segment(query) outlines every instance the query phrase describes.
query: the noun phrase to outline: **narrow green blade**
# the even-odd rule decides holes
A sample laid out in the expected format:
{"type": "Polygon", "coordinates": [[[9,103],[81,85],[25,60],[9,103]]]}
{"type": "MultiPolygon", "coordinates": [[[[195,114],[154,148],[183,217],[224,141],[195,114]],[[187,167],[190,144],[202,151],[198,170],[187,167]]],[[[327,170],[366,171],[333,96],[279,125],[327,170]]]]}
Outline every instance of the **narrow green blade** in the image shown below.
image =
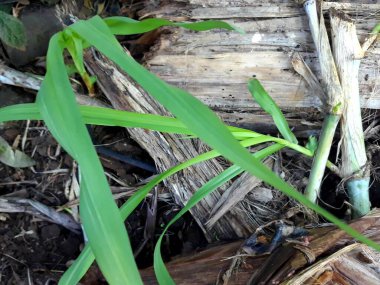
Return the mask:
{"type": "Polygon", "coordinates": [[[204,31],[214,29],[224,29],[229,30],[236,31],[240,33],[245,33],[242,29],[229,24],[223,21],[212,20],[192,23],[180,23],[172,22],[168,20],[164,19],[148,19],[140,21],[133,20],[129,18],[123,17],[111,17],[109,18],[103,19],[110,29],[112,34],[119,35],[124,35],[139,34],[147,32],[154,30],[163,26],[173,26],[180,27],[196,31],[204,31]]]}
{"type": "MultiPolygon", "coordinates": [[[[149,114],[142,114],[105,108],[90,106],[79,106],[85,124],[97,125],[142,128],[169,133],[188,135],[195,137],[195,134],[188,129],[181,121],[175,118],[149,114]]],[[[37,106],[32,103],[27,104],[21,104],[0,108],[0,117],[2,122],[17,120],[41,120],[42,118],[37,106]]],[[[313,152],[309,149],[280,138],[269,136],[264,136],[270,141],[275,142],[292,149],[309,157],[313,156],[313,152]]],[[[249,130],[230,126],[226,126],[233,136],[239,140],[243,140],[250,138],[262,137],[262,134],[249,130]]]]}
{"type": "Polygon", "coordinates": [[[256,101],[260,106],[263,109],[269,114],[271,115],[274,121],[276,126],[283,137],[290,142],[297,144],[298,142],[295,136],[289,127],[288,123],[285,118],[282,112],[278,106],[265,90],[261,84],[257,79],[251,79],[248,84],[248,88],[250,92],[256,101]]]}
{"type": "Polygon", "coordinates": [[[37,104],[33,103],[29,103],[25,104],[21,104],[13,105],[1,108],[0,109],[0,122],[14,121],[21,120],[39,120],[43,119],[38,108],[37,104]]]}
{"type": "Polygon", "coordinates": [[[108,185],[104,172],[84,123],[74,96],[66,71],[62,55],[65,43],[61,34],[56,34],[50,41],[47,59],[47,73],[37,97],[37,105],[46,124],[53,135],[78,163],[81,171],[81,188],[80,211],[82,222],[90,244],[99,265],[110,284],[142,284],[141,278],[138,271],[125,227],[108,185]]]}

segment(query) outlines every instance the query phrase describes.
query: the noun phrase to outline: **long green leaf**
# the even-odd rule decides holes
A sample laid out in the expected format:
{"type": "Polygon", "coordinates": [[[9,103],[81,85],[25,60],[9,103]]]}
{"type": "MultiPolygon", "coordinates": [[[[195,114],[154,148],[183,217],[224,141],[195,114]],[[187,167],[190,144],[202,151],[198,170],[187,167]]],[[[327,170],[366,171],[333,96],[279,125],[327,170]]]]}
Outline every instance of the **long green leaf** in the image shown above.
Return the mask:
{"type": "Polygon", "coordinates": [[[103,170],[78,108],[66,71],[62,54],[65,46],[65,42],[60,33],[51,38],[47,58],[47,73],[43,82],[36,101],[43,119],[56,139],[70,154],[79,164],[82,176],[81,185],[80,211],[82,222],[90,244],[99,265],[108,281],[112,284],[142,284],[141,278],[138,271],[125,227],[113,198],[103,170]]]}
{"type": "MultiPolygon", "coordinates": [[[[188,129],[182,122],[175,118],[149,114],[142,114],[105,108],[89,106],[80,106],[80,111],[82,115],[83,119],[86,124],[109,126],[129,127],[142,128],[169,133],[181,134],[194,136],[195,134],[188,129]]],[[[27,104],[21,104],[0,108],[0,121],[2,122],[16,120],[41,120],[42,118],[36,105],[32,103],[27,104]]],[[[272,141],[294,150],[306,156],[311,157],[313,156],[314,151],[306,147],[306,148],[283,139],[266,135],[272,141]]],[[[263,136],[262,134],[249,130],[230,126],[226,126],[237,140],[243,140],[247,138],[253,138],[263,136]]],[[[334,169],[337,167],[329,161],[327,163],[327,168],[334,169]]]]}
{"type": "Polygon", "coordinates": [[[123,17],[110,17],[105,19],[104,20],[111,31],[112,34],[119,35],[126,35],[139,34],[147,32],[154,30],[163,26],[172,26],[181,27],[192,30],[197,31],[204,31],[212,29],[223,29],[235,31],[241,33],[245,32],[239,28],[222,21],[213,20],[191,23],[177,23],[164,19],[149,19],[138,21],[129,18],[123,17]]]}
{"type": "Polygon", "coordinates": [[[13,16],[2,11],[0,11],[0,37],[2,41],[6,44],[10,46],[21,50],[25,50],[27,42],[26,34],[24,24],[17,18],[13,16]]]}
{"type": "MultiPolygon", "coordinates": [[[[112,126],[142,128],[168,133],[172,133],[195,136],[179,119],[150,114],[142,114],[106,108],[90,106],[79,106],[84,122],[87,124],[107,126],[112,126]]],[[[21,104],[0,108],[0,117],[2,122],[16,120],[41,120],[42,118],[38,110],[38,107],[33,103],[21,104]]],[[[250,130],[230,126],[226,126],[235,138],[239,140],[263,136],[264,135],[250,130]]],[[[313,155],[312,151],[311,151],[306,148],[277,137],[267,136],[269,138],[273,141],[295,150],[309,157],[313,155]]]]}
{"type": "Polygon", "coordinates": [[[26,104],[19,104],[8,106],[1,108],[0,109],[0,122],[2,123],[10,121],[25,120],[42,120],[42,117],[40,112],[36,103],[28,103],[26,104]]]}
{"type": "Polygon", "coordinates": [[[295,136],[289,127],[288,123],[285,118],[282,112],[278,106],[275,102],[269,95],[257,79],[251,79],[248,84],[248,88],[250,92],[256,101],[267,113],[271,115],[273,119],[276,126],[283,137],[290,142],[297,144],[298,142],[295,136]]]}
{"type": "MultiPolygon", "coordinates": [[[[90,106],[80,106],[80,111],[84,121],[87,124],[107,126],[129,127],[142,128],[169,133],[172,133],[195,136],[180,120],[175,118],[149,114],[143,114],[106,108],[90,106]]],[[[3,122],[19,120],[43,120],[36,103],[28,103],[26,104],[19,104],[0,108],[0,121],[3,122]]],[[[247,138],[262,136],[261,134],[248,130],[231,126],[227,126],[234,136],[236,138],[240,140],[247,138]]]]}

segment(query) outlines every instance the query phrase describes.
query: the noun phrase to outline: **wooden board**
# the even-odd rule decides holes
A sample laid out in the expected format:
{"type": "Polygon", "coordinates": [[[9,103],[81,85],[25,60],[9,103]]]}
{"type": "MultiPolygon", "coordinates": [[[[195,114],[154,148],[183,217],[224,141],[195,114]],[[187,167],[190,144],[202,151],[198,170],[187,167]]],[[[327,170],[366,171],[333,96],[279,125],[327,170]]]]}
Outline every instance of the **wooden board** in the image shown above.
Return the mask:
{"type": "MultiPolygon", "coordinates": [[[[305,251],[296,250],[292,245],[281,247],[269,255],[253,256],[248,256],[241,251],[242,241],[219,245],[195,254],[177,258],[166,264],[171,275],[177,284],[190,284],[194,285],[209,284],[333,284],[327,283],[283,282],[287,279],[292,277],[301,269],[306,268],[304,272],[295,276],[298,280],[301,276],[305,280],[317,273],[314,266],[309,267],[311,262],[310,257],[317,258],[328,255],[344,247],[348,244],[354,243],[346,249],[346,253],[351,252],[347,249],[364,249],[368,253],[370,249],[363,245],[357,244],[341,230],[334,227],[324,227],[311,230],[309,238],[310,242],[305,251]],[[226,273],[232,266],[233,270],[228,282],[224,279],[226,273]],[[305,257],[307,251],[309,257],[305,257]]],[[[352,262],[344,266],[344,262],[337,262],[334,258],[335,266],[332,270],[337,274],[342,274],[347,277],[354,276],[353,282],[359,281],[363,278],[372,277],[367,275],[375,270],[379,271],[379,262],[367,261],[364,267],[358,260],[353,266],[352,262]],[[350,273],[349,269],[361,269],[362,277],[350,273]]],[[[379,242],[380,219],[378,210],[374,210],[367,216],[351,222],[350,226],[376,242],[379,242]]],[[[145,284],[157,284],[152,267],[140,271],[145,284]]],[[[319,270],[319,275],[324,272],[326,265],[332,259],[328,258],[324,265],[324,270],[319,270]]],[[[379,284],[377,283],[340,283],[338,284],[379,284]]],[[[379,272],[373,279],[380,280],[379,272]]],[[[358,250],[353,251],[358,258],[358,250]]]]}
{"type": "MultiPolygon", "coordinates": [[[[240,115],[257,108],[246,87],[247,81],[254,76],[261,81],[269,93],[282,108],[287,109],[316,107],[320,106],[320,101],[307,86],[302,78],[293,70],[290,59],[294,52],[299,52],[317,75],[319,66],[309,29],[307,18],[302,7],[294,1],[286,0],[267,1],[255,0],[215,1],[187,0],[189,1],[173,1],[151,10],[147,9],[139,13],[143,17],[161,17],[177,20],[203,20],[212,19],[225,20],[245,30],[246,34],[242,35],[235,32],[227,32],[223,30],[215,30],[207,32],[194,32],[181,29],[170,29],[174,32],[162,36],[152,51],[146,58],[147,67],[166,81],[189,91],[208,105],[218,111],[228,110],[240,115]]],[[[360,68],[360,85],[362,107],[380,109],[380,44],[370,49],[360,68]]],[[[363,40],[380,19],[379,13],[380,5],[375,1],[351,1],[352,3],[343,3],[328,2],[324,4],[324,10],[334,7],[344,9],[356,22],[360,39],[363,40]]]]}

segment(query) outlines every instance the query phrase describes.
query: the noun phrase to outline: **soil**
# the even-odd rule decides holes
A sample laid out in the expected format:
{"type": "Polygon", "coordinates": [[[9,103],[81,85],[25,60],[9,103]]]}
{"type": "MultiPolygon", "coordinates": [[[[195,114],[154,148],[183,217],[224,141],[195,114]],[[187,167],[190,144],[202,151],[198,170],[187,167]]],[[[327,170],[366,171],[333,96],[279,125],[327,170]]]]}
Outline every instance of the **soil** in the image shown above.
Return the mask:
{"type": "MultiPolygon", "coordinates": [[[[27,284],[28,278],[36,284],[53,284],[66,268],[66,262],[78,255],[83,238],[58,225],[39,220],[30,215],[23,213],[1,213],[0,228],[0,249],[1,253],[0,260],[1,267],[0,272],[0,284],[27,284]]],[[[68,171],[55,174],[44,174],[43,172],[60,169],[67,169],[67,165],[62,162],[66,159],[65,154],[55,158],[49,158],[48,153],[52,148],[56,149],[56,144],[41,123],[31,123],[25,146],[24,152],[30,155],[35,150],[33,157],[37,164],[32,168],[14,169],[3,164],[0,168],[0,196],[5,197],[12,197],[20,199],[31,199],[53,208],[64,204],[67,200],[64,195],[64,187],[69,175],[68,171]]],[[[0,135],[7,141],[12,143],[20,139],[25,130],[26,122],[12,122],[4,125],[0,131],[0,135]]],[[[6,96],[12,93],[12,88],[1,87],[0,97],[3,107],[6,96]]],[[[27,98],[32,99],[25,93],[23,97],[25,103],[27,98]]],[[[12,104],[16,102],[8,102],[12,104]]]]}

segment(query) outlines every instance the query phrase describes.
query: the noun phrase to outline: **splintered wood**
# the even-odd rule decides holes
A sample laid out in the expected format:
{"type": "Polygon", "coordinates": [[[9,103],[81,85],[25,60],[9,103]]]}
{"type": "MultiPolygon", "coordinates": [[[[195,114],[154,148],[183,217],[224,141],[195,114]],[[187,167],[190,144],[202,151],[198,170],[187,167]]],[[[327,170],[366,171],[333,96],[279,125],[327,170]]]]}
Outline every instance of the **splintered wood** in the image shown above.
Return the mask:
{"type": "MultiPolygon", "coordinates": [[[[269,255],[250,256],[241,252],[242,242],[227,243],[215,246],[190,256],[179,257],[166,264],[169,271],[177,284],[189,284],[193,285],[210,284],[250,284],[254,285],[283,284],[295,285],[312,284],[380,284],[380,253],[364,245],[357,243],[342,230],[331,227],[322,227],[310,230],[310,243],[305,251],[295,244],[285,244],[269,255]],[[319,261],[310,266],[310,256],[319,261]],[[198,274],[188,274],[194,271],[198,274]],[[330,256],[331,252],[337,252],[330,256]]],[[[351,227],[378,243],[380,239],[380,228],[379,211],[375,210],[367,216],[349,223],[351,227]]],[[[153,267],[140,271],[145,284],[157,284],[154,273],[153,267]]]]}
{"type": "Polygon", "coordinates": [[[302,285],[325,284],[374,284],[372,285],[379,284],[380,280],[380,275],[379,271],[380,265],[380,253],[377,251],[362,244],[352,244],[340,250],[329,257],[313,265],[297,275],[297,276],[282,284],[291,285],[302,285]]]}

